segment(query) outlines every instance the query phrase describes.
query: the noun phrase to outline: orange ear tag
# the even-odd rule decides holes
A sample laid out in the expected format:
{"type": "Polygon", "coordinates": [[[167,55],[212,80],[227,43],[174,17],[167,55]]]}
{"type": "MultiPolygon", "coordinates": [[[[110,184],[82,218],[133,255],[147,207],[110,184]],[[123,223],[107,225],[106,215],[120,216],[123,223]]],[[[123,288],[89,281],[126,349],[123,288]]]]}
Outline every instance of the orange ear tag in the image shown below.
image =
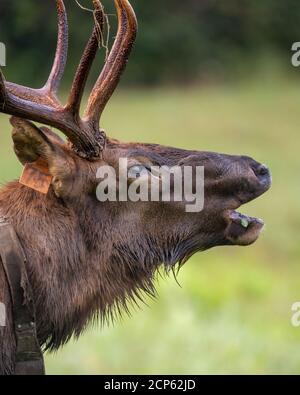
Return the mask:
{"type": "Polygon", "coordinates": [[[21,176],[19,181],[21,184],[39,192],[46,195],[48,192],[51,184],[52,178],[53,178],[49,172],[49,168],[45,162],[39,159],[37,162],[31,163],[26,164],[24,168],[21,176]]]}

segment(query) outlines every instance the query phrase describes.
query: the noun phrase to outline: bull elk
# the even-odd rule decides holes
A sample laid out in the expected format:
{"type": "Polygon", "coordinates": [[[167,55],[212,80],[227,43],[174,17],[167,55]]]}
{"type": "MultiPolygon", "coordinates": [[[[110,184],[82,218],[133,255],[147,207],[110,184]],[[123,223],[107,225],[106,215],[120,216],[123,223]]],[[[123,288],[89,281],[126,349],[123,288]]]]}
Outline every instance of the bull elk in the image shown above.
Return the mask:
{"type": "MultiPolygon", "coordinates": [[[[25,268],[31,289],[36,321],[36,332],[39,345],[45,350],[56,350],[74,336],[79,336],[95,316],[105,321],[128,309],[128,302],[137,301],[145,294],[155,295],[154,279],[156,271],[161,267],[168,270],[187,261],[194,253],[221,245],[248,245],[256,241],[264,225],[261,220],[245,216],[235,211],[242,205],[264,194],[271,186],[271,176],[267,167],[246,156],[234,156],[209,152],[184,150],[152,144],[124,143],[107,137],[99,125],[101,116],[123,73],[136,37],[137,25],[135,14],[128,0],[114,0],[118,17],[118,32],[103,69],[90,94],[85,111],[80,117],[80,107],[88,76],[99,47],[99,35],[103,29],[105,17],[103,6],[99,0],[93,0],[95,25],[77,69],[66,105],[62,105],[57,96],[66,63],[68,43],[68,22],[63,0],[56,0],[58,16],[58,39],[54,63],[48,80],[42,89],[34,89],[9,82],[0,73],[0,112],[11,115],[12,133],[15,153],[23,165],[36,165],[35,169],[44,169],[51,183],[48,193],[44,194],[17,181],[5,185],[0,192],[0,217],[13,227],[26,257],[25,268]],[[128,167],[148,170],[152,166],[203,166],[205,170],[205,201],[203,210],[197,214],[187,212],[184,207],[185,202],[130,202],[98,202],[96,195],[98,169],[107,164],[117,169],[119,158],[128,158],[128,167]],[[37,127],[32,121],[60,130],[67,138],[67,142],[46,127],[37,127]]],[[[13,300],[5,271],[0,260],[0,302],[6,306],[7,318],[6,326],[0,328],[0,374],[15,374],[17,344],[13,300]]]]}

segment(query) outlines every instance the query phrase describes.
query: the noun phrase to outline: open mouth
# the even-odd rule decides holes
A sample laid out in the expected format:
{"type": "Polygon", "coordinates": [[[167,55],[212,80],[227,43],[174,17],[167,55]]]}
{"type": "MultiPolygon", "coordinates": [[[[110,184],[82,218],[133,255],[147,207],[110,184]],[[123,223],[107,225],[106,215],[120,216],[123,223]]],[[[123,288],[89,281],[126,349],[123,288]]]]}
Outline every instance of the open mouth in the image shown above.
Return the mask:
{"type": "Polygon", "coordinates": [[[227,215],[227,219],[228,223],[226,230],[226,235],[227,239],[236,245],[248,245],[254,243],[258,238],[261,232],[264,227],[264,221],[261,219],[245,215],[233,210],[230,210],[227,215]]]}
{"type": "Polygon", "coordinates": [[[249,193],[244,199],[240,199],[240,204],[232,209],[227,210],[225,213],[225,217],[227,224],[225,235],[229,242],[235,245],[249,245],[255,242],[258,238],[265,225],[263,219],[247,216],[236,211],[236,208],[257,198],[265,193],[271,186],[272,180],[270,172],[265,165],[260,165],[256,172],[259,183],[256,188],[256,192],[249,193]]]}

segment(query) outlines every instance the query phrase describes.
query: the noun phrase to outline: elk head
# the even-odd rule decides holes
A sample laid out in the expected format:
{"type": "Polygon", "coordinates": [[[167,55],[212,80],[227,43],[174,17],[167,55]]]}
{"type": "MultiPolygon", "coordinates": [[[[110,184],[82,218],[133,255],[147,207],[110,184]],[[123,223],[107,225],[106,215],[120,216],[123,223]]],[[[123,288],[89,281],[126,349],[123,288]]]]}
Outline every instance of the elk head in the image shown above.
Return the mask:
{"type": "Polygon", "coordinates": [[[96,21],[94,29],[85,49],[74,79],[67,104],[63,106],[56,96],[65,67],[68,42],[68,30],[66,13],[63,0],[56,0],[58,13],[58,41],[55,59],[48,81],[43,88],[36,90],[7,82],[1,73],[0,80],[0,101],[2,112],[12,115],[14,150],[23,164],[43,161],[53,179],[49,199],[54,198],[63,205],[72,207],[86,225],[86,236],[90,248],[96,248],[97,240],[92,223],[101,223],[102,232],[111,232],[110,259],[129,262],[136,265],[129,275],[133,278],[140,265],[156,268],[161,262],[171,266],[178,262],[183,263],[195,252],[221,245],[249,245],[257,239],[263,226],[263,221],[239,214],[236,209],[267,191],[271,184],[271,176],[267,167],[248,157],[227,155],[208,152],[186,150],[141,143],[123,143],[106,137],[99,125],[102,112],[114,91],[123,72],[136,37],[137,25],[135,14],[127,0],[115,0],[119,24],[117,36],[103,69],[91,93],[83,117],[79,115],[80,106],[88,75],[97,52],[104,19],[103,8],[99,0],[93,0],[96,21]],[[194,169],[203,165],[205,174],[204,191],[204,206],[200,213],[186,212],[186,201],[178,202],[98,202],[96,195],[98,169],[109,164],[118,173],[119,158],[127,158],[129,170],[135,172],[137,177],[142,173],[149,172],[150,166],[189,166],[194,169]],[[59,129],[68,139],[67,143],[47,128],[35,126],[30,120],[59,129]]]}

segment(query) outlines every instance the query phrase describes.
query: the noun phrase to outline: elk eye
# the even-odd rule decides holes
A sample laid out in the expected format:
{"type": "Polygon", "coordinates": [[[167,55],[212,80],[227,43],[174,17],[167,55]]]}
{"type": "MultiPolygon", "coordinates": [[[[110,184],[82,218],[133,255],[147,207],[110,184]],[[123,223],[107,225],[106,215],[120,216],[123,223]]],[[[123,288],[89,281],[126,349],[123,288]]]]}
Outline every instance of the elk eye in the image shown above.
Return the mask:
{"type": "Polygon", "coordinates": [[[135,179],[142,177],[148,176],[150,171],[148,168],[142,165],[133,165],[128,171],[128,178],[135,179]]]}

